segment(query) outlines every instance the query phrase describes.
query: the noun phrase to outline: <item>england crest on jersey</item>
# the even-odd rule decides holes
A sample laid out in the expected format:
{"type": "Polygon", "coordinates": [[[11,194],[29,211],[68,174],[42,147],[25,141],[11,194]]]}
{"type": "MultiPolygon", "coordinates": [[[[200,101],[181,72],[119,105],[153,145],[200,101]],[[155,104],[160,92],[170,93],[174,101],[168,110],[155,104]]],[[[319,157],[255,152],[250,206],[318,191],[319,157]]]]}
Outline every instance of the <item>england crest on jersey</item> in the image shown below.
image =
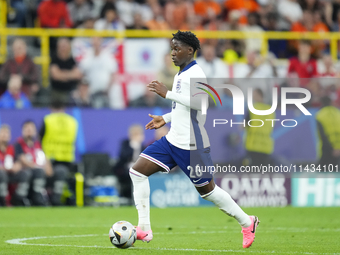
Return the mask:
{"type": "Polygon", "coordinates": [[[179,91],[181,88],[181,79],[178,79],[176,87],[176,92],[180,92],[179,91]]]}

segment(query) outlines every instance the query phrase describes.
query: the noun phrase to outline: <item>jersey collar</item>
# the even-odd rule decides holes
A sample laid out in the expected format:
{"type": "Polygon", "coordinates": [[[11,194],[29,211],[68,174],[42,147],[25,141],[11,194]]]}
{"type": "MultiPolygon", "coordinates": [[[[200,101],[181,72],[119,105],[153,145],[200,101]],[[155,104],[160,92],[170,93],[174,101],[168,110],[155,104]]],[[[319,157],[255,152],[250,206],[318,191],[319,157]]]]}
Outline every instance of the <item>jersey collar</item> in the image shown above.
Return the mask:
{"type": "Polygon", "coordinates": [[[196,64],[198,63],[194,60],[191,62],[186,66],[185,67],[182,71],[179,71],[178,75],[179,75],[190,68],[196,64]]]}

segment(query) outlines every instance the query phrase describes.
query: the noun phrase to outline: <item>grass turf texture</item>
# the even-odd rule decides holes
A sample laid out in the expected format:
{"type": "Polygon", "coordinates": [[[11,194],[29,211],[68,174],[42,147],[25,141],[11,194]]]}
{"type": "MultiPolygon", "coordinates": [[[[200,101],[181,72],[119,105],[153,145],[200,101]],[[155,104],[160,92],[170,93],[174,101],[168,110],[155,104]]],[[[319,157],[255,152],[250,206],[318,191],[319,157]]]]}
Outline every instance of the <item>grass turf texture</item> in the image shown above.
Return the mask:
{"type": "Polygon", "coordinates": [[[256,234],[255,243],[248,250],[242,249],[242,239],[241,228],[234,219],[225,215],[215,207],[151,209],[152,228],[154,233],[154,239],[149,243],[136,242],[134,248],[122,250],[113,247],[109,240],[108,234],[110,226],[118,220],[127,220],[133,224],[137,224],[137,213],[134,207],[125,207],[123,208],[10,208],[0,209],[0,254],[102,254],[221,254],[227,252],[231,254],[249,253],[254,254],[340,254],[339,241],[340,225],[339,208],[246,208],[246,212],[257,215],[261,221],[256,234]],[[34,237],[45,237],[43,238],[20,241],[29,244],[40,244],[38,245],[31,245],[9,244],[6,240],[34,237]]]}

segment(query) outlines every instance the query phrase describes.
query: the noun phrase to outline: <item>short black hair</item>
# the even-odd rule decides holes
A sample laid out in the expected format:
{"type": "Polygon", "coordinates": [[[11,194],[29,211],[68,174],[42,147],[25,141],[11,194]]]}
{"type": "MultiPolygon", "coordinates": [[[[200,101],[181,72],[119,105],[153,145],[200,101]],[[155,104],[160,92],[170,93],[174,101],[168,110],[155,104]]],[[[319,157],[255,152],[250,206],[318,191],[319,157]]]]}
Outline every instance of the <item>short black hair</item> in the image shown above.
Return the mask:
{"type": "Polygon", "coordinates": [[[64,108],[66,104],[62,98],[52,98],[51,102],[50,104],[51,108],[58,110],[60,110],[64,108]]]}
{"type": "Polygon", "coordinates": [[[22,127],[23,127],[28,124],[30,124],[37,125],[35,123],[32,119],[28,119],[26,120],[22,123],[22,127]]]}
{"type": "Polygon", "coordinates": [[[200,50],[200,43],[196,35],[189,31],[182,31],[178,30],[177,33],[173,34],[172,33],[173,37],[172,39],[175,39],[186,44],[187,45],[193,48],[194,52],[196,52],[199,48],[200,50]]]}

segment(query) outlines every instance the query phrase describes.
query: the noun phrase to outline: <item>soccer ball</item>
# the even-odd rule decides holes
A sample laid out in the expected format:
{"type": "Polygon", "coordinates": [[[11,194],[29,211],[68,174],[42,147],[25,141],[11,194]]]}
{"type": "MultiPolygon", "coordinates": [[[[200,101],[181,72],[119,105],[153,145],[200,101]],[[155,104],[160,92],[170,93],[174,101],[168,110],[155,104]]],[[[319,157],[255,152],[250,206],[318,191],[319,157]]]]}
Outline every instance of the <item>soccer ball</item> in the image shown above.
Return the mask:
{"type": "Polygon", "coordinates": [[[109,235],[111,243],[118,248],[125,249],[131,247],[135,242],[137,238],[137,235],[135,227],[130,223],[126,221],[118,221],[110,228],[109,235]]]}

